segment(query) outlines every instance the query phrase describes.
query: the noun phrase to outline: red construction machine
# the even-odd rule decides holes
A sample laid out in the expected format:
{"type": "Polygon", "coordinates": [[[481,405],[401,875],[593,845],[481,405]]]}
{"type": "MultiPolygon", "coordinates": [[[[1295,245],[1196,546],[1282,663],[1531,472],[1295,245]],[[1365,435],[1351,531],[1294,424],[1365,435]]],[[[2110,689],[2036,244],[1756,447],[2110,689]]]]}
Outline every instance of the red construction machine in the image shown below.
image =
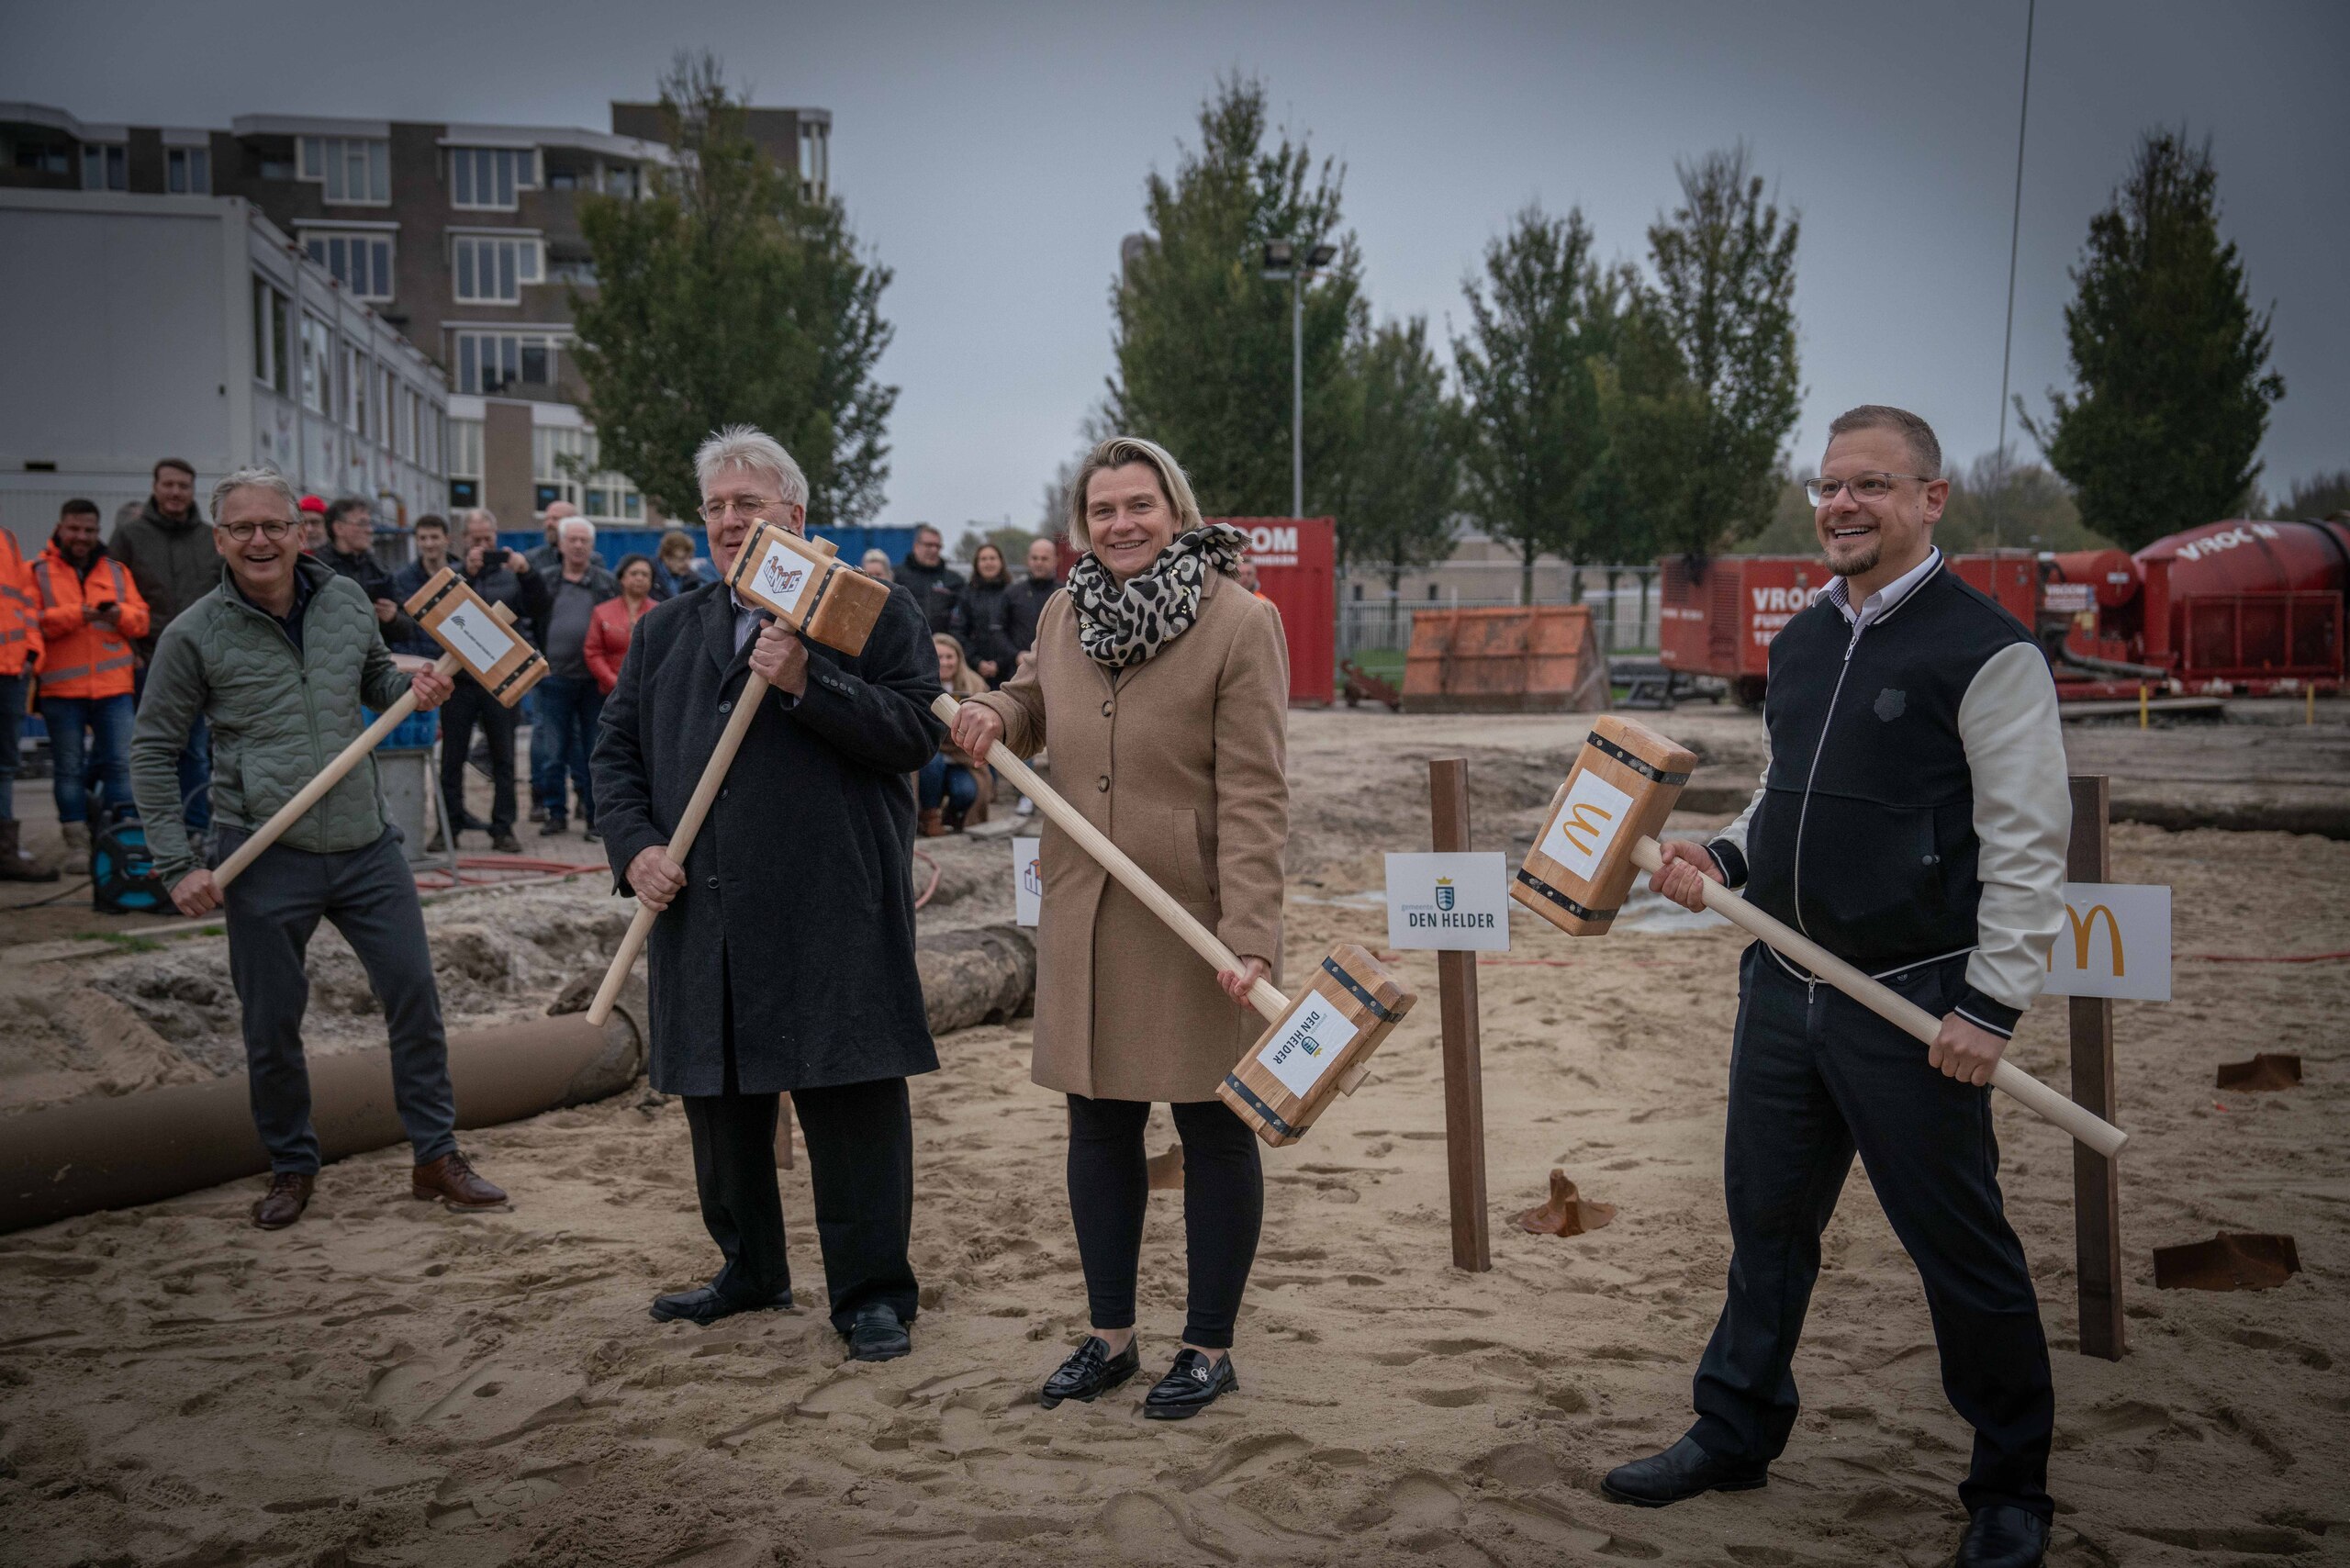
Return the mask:
{"type": "MultiPolygon", "coordinates": [[[[2118,549],[2048,554],[2010,551],[1951,557],[1952,567],[2037,632],[2065,699],[2135,698],[2143,685],[2162,695],[2262,695],[2342,689],[2344,677],[2344,598],[2350,591],[2350,522],[2236,521],[2221,521],[2165,537],[2131,555],[2118,549]]],[[[1718,678],[1741,703],[1759,704],[1767,682],[1767,646],[1778,629],[1825,589],[1830,577],[1816,556],[1721,556],[1696,563],[1674,557],[1661,563],[1661,662],[1673,677],[1718,678]]]]}

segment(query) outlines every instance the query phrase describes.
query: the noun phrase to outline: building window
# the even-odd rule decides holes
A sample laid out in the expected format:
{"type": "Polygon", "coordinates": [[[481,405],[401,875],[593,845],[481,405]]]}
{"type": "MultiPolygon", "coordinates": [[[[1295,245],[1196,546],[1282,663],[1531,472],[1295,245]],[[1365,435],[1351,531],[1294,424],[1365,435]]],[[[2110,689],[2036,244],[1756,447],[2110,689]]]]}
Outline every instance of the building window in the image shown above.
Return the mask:
{"type": "Polygon", "coordinates": [[[533,430],[533,470],[541,511],[557,499],[579,506],[585,514],[598,522],[641,523],[644,516],[643,497],[623,475],[598,470],[601,454],[594,430],[541,427],[533,430]]]}
{"type": "Polygon", "coordinates": [[[127,190],[127,147],[123,144],[89,144],[83,147],[83,189],[127,190]]]}
{"type": "Polygon", "coordinates": [[[456,148],[450,150],[452,205],[462,209],[513,210],[518,204],[517,190],[537,185],[537,157],[535,149],[456,148]]]}
{"type": "Polygon", "coordinates": [[[381,302],[394,297],[392,239],[381,234],[325,232],[307,230],[302,232],[308,257],[324,267],[357,298],[381,302]]]}
{"type": "Polygon", "coordinates": [[[520,286],[542,281],[542,243],[534,238],[516,239],[459,235],[453,239],[455,300],[469,303],[519,303],[520,286]]]}
{"type": "Polygon", "coordinates": [[[603,194],[633,199],[642,194],[642,177],[640,170],[633,165],[618,164],[605,166],[603,173],[603,194]]]}
{"type": "Polygon", "coordinates": [[[285,296],[258,275],[253,278],[253,375],[281,396],[288,394],[289,369],[286,336],[289,303],[285,296]]]}
{"type": "Polygon", "coordinates": [[[452,419],[446,420],[450,504],[453,510],[480,506],[483,463],[483,424],[480,420],[452,419]]]}
{"type": "Polygon", "coordinates": [[[326,202],[340,204],[388,205],[389,199],[387,140],[304,137],[300,139],[299,178],[323,184],[326,202]]]}
{"type": "Polygon", "coordinates": [[[559,339],[544,334],[461,331],[456,334],[457,391],[471,394],[494,395],[516,387],[552,387],[554,377],[554,356],[559,339]]]}
{"type": "Polygon", "coordinates": [[[332,364],[332,331],[326,323],[305,312],[301,317],[300,366],[302,404],[308,410],[323,416],[330,414],[332,364]]]}
{"type": "Polygon", "coordinates": [[[599,277],[592,260],[581,259],[577,260],[550,262],[547,268],[548,282],[565,284],[580,287],[592,288],[598,285],[599,277]]]}
{"type": "Polygon", "coordinates": [[[829,125],[803,120],[800,126],[800,171],[804,193],[811,199],[822,199],[827,190],[829,173],[829,125]]]}
{"type": "Polygon", "coordinates": [[[206,195],[210,191],[208,150],[199,148],[171,148],[166,150],[167,188],[173,194],[206,195]]]}
{"type": "Polygon", "coordinates": [[[397,432],[397,454],[404,460],[414,462],[420,458],[420,416],[422,407],[421,396],[412,388],[404,388],[401,398],[401,413],[397,432]]]}
{"type": "Polygon", "coordinates": [[[364,350],[346,342],[341,348],[341,384],[344,422],[351,431],[363,436],[367,434],[370,374],[364,350]]]}
{"type": "Polygon", "coordinates": [[[29,173],[63,175],[71,173],[70,148],[63,142],[39,140],[25,137],[15,141],[12,162],[16,169],[29,173]]]}

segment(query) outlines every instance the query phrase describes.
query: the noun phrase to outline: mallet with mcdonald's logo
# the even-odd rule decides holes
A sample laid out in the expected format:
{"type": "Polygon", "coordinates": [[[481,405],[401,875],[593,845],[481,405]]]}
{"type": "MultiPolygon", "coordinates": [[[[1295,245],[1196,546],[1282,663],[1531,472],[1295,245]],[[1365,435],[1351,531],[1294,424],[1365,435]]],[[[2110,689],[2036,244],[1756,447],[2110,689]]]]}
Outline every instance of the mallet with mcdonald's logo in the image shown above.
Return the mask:
{"type": "MultiPolygon", "coordinates": [[[[1598,719],[1512,885],[1511,897],[1572,935],[1604,935],[1628,893],[1635,872],[1658,870],[1662,854],[1656,838],[1696,762],[1695,754],[1636,722],[1605,714],[1598,719]]],[[[1703,893],[1708,907],[1923,1043],[1930,1046],[1940,1032],[1940,1021],[1726,888],[1707,879],[1703,893]]],[[[2003,1059],[1995,1070],[1990,1083],[2103,1156],[2114,1155],[2128,1135],[2003,1059]]]]}

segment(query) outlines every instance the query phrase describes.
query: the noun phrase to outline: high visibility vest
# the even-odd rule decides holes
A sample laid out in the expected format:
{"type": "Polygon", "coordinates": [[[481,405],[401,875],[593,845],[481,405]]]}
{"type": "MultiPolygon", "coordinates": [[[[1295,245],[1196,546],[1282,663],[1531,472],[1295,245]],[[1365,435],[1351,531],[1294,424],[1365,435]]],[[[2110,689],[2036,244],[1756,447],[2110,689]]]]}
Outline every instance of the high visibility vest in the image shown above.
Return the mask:
{"type": "Polygon", "coordinates": [[[0,526],[0,677],[18,676],[44,656],[45,646],[40,626],[40,605],[34,578],[12,532],[0,526]]]}
{"type": "Polygon", "coordinates": [[[134,689],[133,640],[145,635],[151,617],[129,571],[112,557],[100,556],[84,580],[52,543],[31,566],[41,606],[40,629],[47,647],[39,674],[43,697],[98,699],[129,693],[134,689]],[[113,622],[84,620],[83,606],[112,602],[122,606],[113,622]]]}

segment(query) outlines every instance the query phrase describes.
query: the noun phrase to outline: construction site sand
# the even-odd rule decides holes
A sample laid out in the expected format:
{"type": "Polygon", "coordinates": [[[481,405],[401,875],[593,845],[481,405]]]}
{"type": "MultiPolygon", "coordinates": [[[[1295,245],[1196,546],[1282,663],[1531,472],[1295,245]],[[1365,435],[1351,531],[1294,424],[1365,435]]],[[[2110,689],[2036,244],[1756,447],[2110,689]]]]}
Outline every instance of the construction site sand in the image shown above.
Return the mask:
{"type": "MultiPolygon", "coordinates": [[[[409,1200],[397,1150],[331,1166],[304,1222],[273,1236],[244,1226],[245,1184],[0,1239],[0,1530],[9,1562],[394,1564],[899,1562],[1940,1563],[1956,1535],[1968,1433],[1944,1402],[1919,1283],[1859,1170],[1847,1187],[1796,1370],[1807,1410],[1768,1490],[1644,1513],[1604,1503],[1596,1477],[1678,1434],[1727,1262],[1718,1164],[1736,941],[1727,929],[1629,931],[1580,945],[1521,923],[1511,953],[1481,969],[1494,1271],[1449,1269],[1433,960],[1400,960],[1427,1000],[1383,1049],[1374,1081],[1292,1148],[1268,1152],[1265,1234],[1235,1351],[1243,1391],[1189,1424],[1141,1421],[1140,1387],[1046,1413],[1034,1392],[1085,1321],[1062,1184],[1062,1109],[1027,1081],[1024,1025],[969,1029],[942,1041],[943,1070],[913,1084],[923,1310],[908,1360],[847,1366],[823,1316],[804,1160],[783,1178],[802,1307],[700,1328],[647,1321],[646,1298],[709,1271],[681,1112],[636,1094],[470,1136],[469,1148],[518,1197],[513,1213],[457,1218],[409,1200]],[[1552,1165],[1619,1213],[1607,1228],[1570,1239],[1522,1234],[1505,1216],[1541,1199],[1552,1165]]],[[[2003,1184],[2042,1294],[2058,1382],[2055,1562],[2147,1564],[2350,1560],[2350,1092],[2345,965],[2219,965],[2181,958],[2174,1002],[2117,1008],[2130,1355],[2117,1365],[2075,1352],[2070,1144],[2002,1103],[2003,1184]],[[2307,1272],[2267,1294],[2154,1293],[2150,1249],[2221,1229],[2293,1232],[2307,1272]],[[2303,1086],[2263,1094],[2215,1092],[2213,1067],[2263,1047],[2302,1054],[2303,1086]]],[[[1378,851],[1426,846],[1423,757],[1470,756],[1481,846],[1522,844],[1582,727],[1569,719],[1422,720],[1303,714],[1292,725],[1298,826],[1287,958],[1293,970],[1339,938],[1380,941],[1378,851]]],[[[2350,949],[2350,844],[2283,834],[2162,832],[2118,827],[2114,877],[2174,886],[2178,952],[2267,956],[2350,949]]],[[[1147,1370],[1163,1367],[1182,1316],[1181,1196],[1154,1196],[1140,1296],[1147,1370]]],[[[2032,1013],[2014,1059],[2064,1083],[2063,1009],[2032,1013]]],[[[1662,722],[1723,758],[1751,722],[1694,714],[1662,722]]],[[[943,848],[945,857],[1002,856],[1001,842],[943,848]]],[[[560,894],[600,919],[601,889],[560,894]]]]}

